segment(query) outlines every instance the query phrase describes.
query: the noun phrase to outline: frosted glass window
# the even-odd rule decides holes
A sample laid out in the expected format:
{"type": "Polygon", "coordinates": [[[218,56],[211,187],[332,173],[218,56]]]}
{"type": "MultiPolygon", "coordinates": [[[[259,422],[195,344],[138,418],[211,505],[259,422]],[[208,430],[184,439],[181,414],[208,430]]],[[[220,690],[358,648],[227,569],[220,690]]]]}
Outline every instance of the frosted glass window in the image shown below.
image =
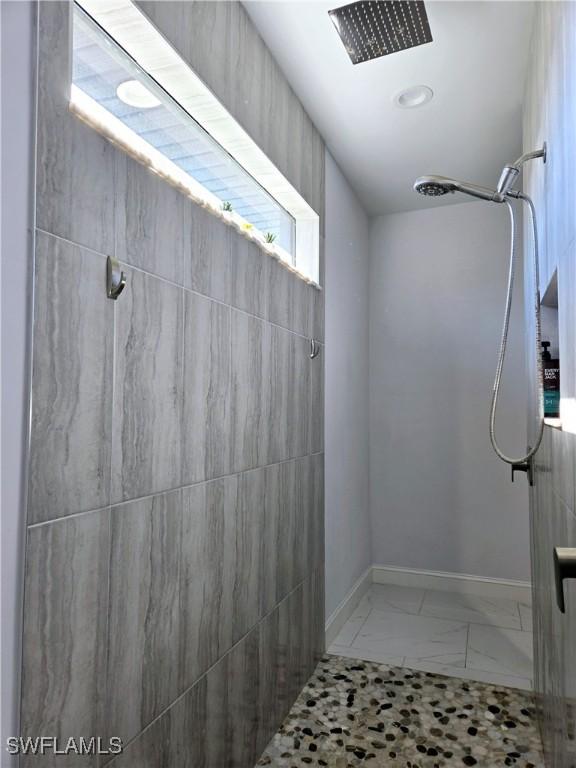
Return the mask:
{"type": "Polygon", "coordinates": [[[281,256],[295,266],[296,220],[186,111],[150,76],[131,58],[127,52],[80,8],[75,5],[74,12],[73,56],[73,85],[80,90],[216,197],[224,210],[232,210],[263,235],[265,239],[279,246],[281,256]]]}

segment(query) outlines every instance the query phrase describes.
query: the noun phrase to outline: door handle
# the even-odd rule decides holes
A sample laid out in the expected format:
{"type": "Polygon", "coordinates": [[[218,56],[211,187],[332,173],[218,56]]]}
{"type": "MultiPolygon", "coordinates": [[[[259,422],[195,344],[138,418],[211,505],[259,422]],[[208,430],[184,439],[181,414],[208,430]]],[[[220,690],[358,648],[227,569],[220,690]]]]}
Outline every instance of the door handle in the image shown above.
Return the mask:
{"type": "Polygon", "coordinates": [[[564,587],[563,583],[565,579],[576,579],[576,548],[572,548],[554,547],[554,567],[556,590],[557,605],[561,613],[565,613],[565,608],[564,587]]]}

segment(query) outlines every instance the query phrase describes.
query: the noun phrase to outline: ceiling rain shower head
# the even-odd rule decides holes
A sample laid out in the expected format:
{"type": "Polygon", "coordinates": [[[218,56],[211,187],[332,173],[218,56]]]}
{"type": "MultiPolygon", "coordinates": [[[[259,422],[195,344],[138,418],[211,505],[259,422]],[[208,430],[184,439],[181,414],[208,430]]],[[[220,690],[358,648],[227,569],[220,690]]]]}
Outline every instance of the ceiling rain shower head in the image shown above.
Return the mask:
{"type": "Polygon", "coordinates": [[[423,0],[361,0],[329,11],[330,17],[353,64],[356,64],[431,42],[432,36],[423,0]]]}
{"type": "Polygon", "coordinates": [[[424,176],[417,179],[414,185],[414,190],[420,194],[427,196],[438,197],[449,193],[460,192],[481,199],[496,202],[503,202],[503,197],[496,191],[476,185],[440,176],[435,176],[424,176]]]}

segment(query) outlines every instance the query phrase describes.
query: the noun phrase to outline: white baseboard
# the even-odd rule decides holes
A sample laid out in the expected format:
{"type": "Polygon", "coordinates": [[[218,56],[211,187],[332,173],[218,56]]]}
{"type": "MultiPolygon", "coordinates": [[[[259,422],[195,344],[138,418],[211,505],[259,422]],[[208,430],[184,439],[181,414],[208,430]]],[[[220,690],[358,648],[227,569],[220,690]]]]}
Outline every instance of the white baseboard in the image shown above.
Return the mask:
{"type": "Polygon", "coordinates": [[[370,566],[358,579],[344,598],[327,620],[325,626],[326,648],[331,644],[353,613],[357,606],[368,591],[373,581],[372,567],[370,566]]]}
{"type": "Polygon", "coordinates": [[[496,597],[527,603],[531,602],[531,582],[512,580],[506,580],[459,573],[400,568],[395,566],[374,565],[372,569],[372,578],[374,583],[456,592],[487,597],[496,597]]]}

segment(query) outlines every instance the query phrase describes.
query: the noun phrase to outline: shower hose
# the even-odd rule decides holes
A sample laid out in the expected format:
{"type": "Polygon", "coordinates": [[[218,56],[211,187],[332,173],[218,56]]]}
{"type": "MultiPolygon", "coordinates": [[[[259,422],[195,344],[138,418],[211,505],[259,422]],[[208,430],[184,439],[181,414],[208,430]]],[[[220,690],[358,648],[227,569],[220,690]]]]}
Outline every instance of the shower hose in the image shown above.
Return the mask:
{"type": "Polygon", "coordinates": [[[517,258],[516,247],[516,228],[514,210],[509,200],[505,200],[510,215],[511,233],[510,260],[506,301],[503,326],[496,372],[492,394],[490,414],[490,438],[494,451],[505,462],[512,465],[523,464],[529,461],[537,451],[542,440],[544,425],[542,368],[541,353],[541,332],[540,309],[538,241],[536,215],[534,204],[528,196],[518,193],[517,197],[527,203],[530,211],[533,246],[533,269],[534,291],[533,295],[535,324],[537,383],[537,399],[538,429],[534,444],[523,457],[513,458],[507,456],[500,448],[495,437],[495,425],[497,405],[501,387],[502,373],[508,338],[513,289],[517,258]]]}

